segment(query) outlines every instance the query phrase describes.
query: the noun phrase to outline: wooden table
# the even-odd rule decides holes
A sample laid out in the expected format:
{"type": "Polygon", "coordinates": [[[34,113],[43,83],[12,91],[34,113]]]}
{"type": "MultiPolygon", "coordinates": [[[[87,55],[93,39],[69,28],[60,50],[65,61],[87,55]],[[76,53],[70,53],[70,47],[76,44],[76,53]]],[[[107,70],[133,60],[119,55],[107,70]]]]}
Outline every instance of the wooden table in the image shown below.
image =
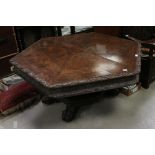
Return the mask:
{"type": "MultiPolygon", "coordinates": [[[[118,88],[129,85],[134,84],[139,81],[140,63],[140,46],[135,42],[129,40],[121,39],[120,38],[92,32],[93,33],[86,33],[60,37],[51,37],[39,40],[31,46],[10,60],[14,67],[14,71],[36,87],[44,96],[43,102],[48,101],[52,99],[53,101],[57,100],[90,93],[103,91],[118,88]]],[[[63,119],[67,121],[68,120],[72,120],[72,117],[75,112],[74,104],[69,104],[69,105],[63,114],[63,119]]]]}

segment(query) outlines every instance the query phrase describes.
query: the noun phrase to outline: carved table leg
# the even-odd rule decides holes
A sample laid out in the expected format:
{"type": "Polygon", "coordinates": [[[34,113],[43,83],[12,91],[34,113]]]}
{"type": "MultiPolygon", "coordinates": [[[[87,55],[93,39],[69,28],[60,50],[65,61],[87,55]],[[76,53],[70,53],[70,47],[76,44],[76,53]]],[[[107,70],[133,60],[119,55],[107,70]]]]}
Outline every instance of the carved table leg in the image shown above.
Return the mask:
{"type": "Polygon", "coordinates": [[[73,120],[76,116],[77,113],[80,108],[86,106],[86,105],[90,105],[98,101],[103,94],[104,93],[99,92],[101,93],[96,93],[83,95],[72,97],[64,99],[63,98],[63,102],[66,104],[66,108],[62,113],[62,120],[66,121],[64,122],[69,122],[73,120]]]}
{"type": "Polygon", "coordinates": [[[71,103],[64,103],[66,104],[66,108],[67,109],[63,110],[62,115],[62,120],[66,121],[64,122],[69,122],[73,120],[76,116],[76,112],[77,113],[79,107],[71,103]]]}
{"type": "Polygon", "coordinates": [[[47,105],[54,103],[61,102],[59,101],[64,102],[65,105],[66,103],[66,108],[67,109],[63,110],[62,115],[62,120],[66,122],[69,122],[73,120],[74,119],[75,119],[77,113],[80,108],[87,105],[90,105],[97,102],[98,101],[103,98],[104,95],[113,96],[118,95],[119,93],[119,89],[115,89],[117,90],[105,91],[107,92],[101,92],[89,94],[77,96],[65,98],[58,99],[50,97],[42,97],[42,102],[45,104],[49,104],[47,105]]]}

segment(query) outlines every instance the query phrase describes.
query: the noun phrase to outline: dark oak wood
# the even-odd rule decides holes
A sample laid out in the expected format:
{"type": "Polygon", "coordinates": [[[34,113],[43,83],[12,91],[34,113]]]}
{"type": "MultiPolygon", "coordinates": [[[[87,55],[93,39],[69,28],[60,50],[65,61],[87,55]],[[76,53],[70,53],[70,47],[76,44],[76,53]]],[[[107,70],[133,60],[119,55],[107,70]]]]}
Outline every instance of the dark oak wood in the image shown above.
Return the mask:
{"type": "Polygon", "coordinates": [[[94,26],[95,33],[96,32],[106,34],[114,36],[116,36],[120,37],[122,33],[122,27],[120,26],[94,26]]]}
{"type": "Polygon", "coordinates": [[[70,26],[71,32],[71,34],[75,34],[76,33],[75,30],[75,26],[70,26]]]}
{"type": "Polygon", "coordinates": [[[140,56],[139,52],[140,48],[138,44],[135,42],[106,35],[92,32],[93,33],[84,33],[72,35],[73,36],[53,37],[45,38],[38,41],[34,44],[12,59],[11,58],[11,62],[15,67],[15,72],[31,83],[37,88],[46,96],[53,99],[65,97],[73,96],[111,89],[119,88],[124,86],[133,84],[139,81],[138,77],[140,70],[140,56]]]}
{"type": "Polygon", "coordinates": [[[138,67],[138,63],[139,54],[138,52],[139,48],[135,42],[129,41],[127,40],[96,33],[88,33],[86,34],[82,34],[71,36],[58,37],[42,39],[34,44],[28,48],[11,60],[13,64],[22,69],[28,74],[39,81],[44,85],[51,88],[69,85],[73,85],[81,83],[86,83],[91,81],[124,76],[136,74],[139,72],[138,67]],[[137,57],[135,56],[137,53],[137,57]]]}
{"type": "Polygon", "coordinates": [[[155,79],[155,55],[154,57],[155,51],[155,39],[150,39],[152,40],[148,40],[142,43],[141,42],[142,47],[142,51],[143,55],[141,59],[142,63],[141,68],[141,77],[140,77],[142,85],[144,88],[148,89],[150,85],[155,79]]]}
{"type": "Polygon", "coordinates": [[[11,64],[9,63],[9,59],[13,56],[15,56],[18,52],[18,47],[15,34],[14,29],[14,27],[8,26],[1,26],[0,29],[0,77],[6,76],[11,73],[10,66],[11,68],[11,64]]]}
{"type": "Polygon", "coordinates": [[[140,69],[140,48],[138,43],[129,40],[121,39],[120,38],[106,35],[92,32],[93,33],[85,33],[77,34],[69,36],[57,37],[51,37],[39,40],[34,44],[13,58],[10,62],[15,66],[14,71],[35,86],[44,96],[42,101],[48,104],[51,102],[58,102],[59,100],[63,101],[67,104],[66,109],[62,114],[62,119],[65,121],[70,121],[74,118],[76,113],[78,109],[81,105],[86,105],[82,102],[75,103],[72,99],[74,98],[76,101],[76,96],[90,94],[88,93],[100,92],[106,90],[110,90],[133,84],[139,81],[138,80],[140,69]],[[68,98],[68,101],[64,101],[64,98],[68,98]]]}
{"type": "Polygon", "coordinates": [[[18,51],[17,44],[14,32],[13,27],[0,27],[0,58],[2,57],[10,54],[15,53],[18,51]]]}

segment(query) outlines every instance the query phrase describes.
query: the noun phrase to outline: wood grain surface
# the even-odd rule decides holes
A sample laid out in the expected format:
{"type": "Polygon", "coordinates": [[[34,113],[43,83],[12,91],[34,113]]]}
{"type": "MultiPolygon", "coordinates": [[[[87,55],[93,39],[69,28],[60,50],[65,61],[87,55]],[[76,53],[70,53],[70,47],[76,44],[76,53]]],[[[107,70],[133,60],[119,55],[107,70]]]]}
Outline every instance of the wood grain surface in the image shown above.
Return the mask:
{"type": "Polygon", "coordinates": [[[11,59],[11,63],[25,73],[45,86],[52,88],[60,87],[70,85],[76,85],[78,84],[109,79],[112,79],[118,77],[122,77],[132,75],[139,73],[140,57],[139,50],[140,52],[140,46],[136,42],[102,34],[94,32],[90,33],[86,33],[60,37],[51,37],[42,39],[38,41],[28,48],[13,58],[11,59]]]}

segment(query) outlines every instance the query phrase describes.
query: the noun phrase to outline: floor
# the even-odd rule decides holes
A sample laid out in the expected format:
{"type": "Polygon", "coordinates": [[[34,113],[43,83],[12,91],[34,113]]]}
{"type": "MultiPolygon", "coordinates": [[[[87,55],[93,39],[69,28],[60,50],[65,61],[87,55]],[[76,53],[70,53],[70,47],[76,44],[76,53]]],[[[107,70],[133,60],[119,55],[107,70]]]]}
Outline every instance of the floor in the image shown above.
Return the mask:
{"type": "Polygon", "coordinates": [[[41,128],[59,129],[64,128],[62,129],[73,128],[95,128],[108,129],[131,128],[155,128],[155,81],[148,90],[142,89],[138,92],[128,97],[122,94],[114,97],[109,97],[102,95],[99,96],[95,103],[85,108],[80,110],[75,120],[69,123],[63,122],[61,119],[61,113],[65,106],[63,103],[58,103],[50,105],[45,105],[41,103],[41,102],[28,108],[21,112],[17,112],[6,117],[0,117],[0,128],[30,128],[34,129],[41,128]]]}

